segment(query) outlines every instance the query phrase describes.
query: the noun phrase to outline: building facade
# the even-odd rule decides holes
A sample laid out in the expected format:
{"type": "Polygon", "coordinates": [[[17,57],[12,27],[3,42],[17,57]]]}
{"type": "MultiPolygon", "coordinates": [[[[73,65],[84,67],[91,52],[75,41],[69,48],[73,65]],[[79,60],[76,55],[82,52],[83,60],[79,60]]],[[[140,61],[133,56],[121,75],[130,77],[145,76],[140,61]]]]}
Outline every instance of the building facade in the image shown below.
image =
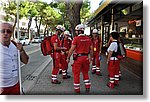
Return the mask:
{"type": "Polygon", "coordinates": [[[88,23],[88,25],[91,29],[92,32],[92,29],[96,28],[101,31],[102,42],[103,44],[103,49],[105,49],[109,39],[111,30],[115,30],[118,31],[125,46],[127,53],[127,57],[134,59],[134,60],[143,61],[143,1],[138,1],[136,0],[125,2],[122,0],[102,0],[98,9],[95,11],[94,16],[88,23]]]}

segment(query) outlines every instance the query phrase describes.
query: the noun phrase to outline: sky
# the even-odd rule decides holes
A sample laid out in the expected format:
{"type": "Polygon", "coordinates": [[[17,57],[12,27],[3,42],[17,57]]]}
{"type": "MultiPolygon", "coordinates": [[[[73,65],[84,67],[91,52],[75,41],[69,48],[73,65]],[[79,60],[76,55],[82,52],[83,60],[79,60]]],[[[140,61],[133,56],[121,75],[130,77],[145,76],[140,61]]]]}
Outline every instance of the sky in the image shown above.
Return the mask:
{"type": "Polygon", "coordinates": [[[99,6],[100,1],[103,1],[101,0],[90,0],[91,4],[91,7],[90,12],[94,12],[99,6]]]}
{"type": "MultiPolygon", "coordinates": [[[[89,0],[91,3],[91,7],[90,11],[91,13],[95,11],[99,6],[99,4],[101,0],[89,0]]],[[[49,3],[53,0],[41,0],[48,3],[49,3]]]]}

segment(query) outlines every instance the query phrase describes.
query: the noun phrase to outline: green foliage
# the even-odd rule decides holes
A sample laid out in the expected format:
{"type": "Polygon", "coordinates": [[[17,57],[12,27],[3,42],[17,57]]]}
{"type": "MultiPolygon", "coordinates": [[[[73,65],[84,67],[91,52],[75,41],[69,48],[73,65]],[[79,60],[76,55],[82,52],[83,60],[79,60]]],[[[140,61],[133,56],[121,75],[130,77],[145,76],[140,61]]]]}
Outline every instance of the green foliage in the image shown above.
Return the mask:
{"type": "Polygon", "coordinates": [[[29,7],[30,6],[28,1],[21,1],[19,7],[19,16],[20,20],[22,17],[26,17],[28,15],[29,7]]]}
{"type": "MultiPolygon", "coordinates": [[[[8,20],[12,20],[12,17],[15,17],[16,19],[17,15],[17,5],[16,1],[10,1],[9,4],[4,6],[3,8],[6,14],[5,20],[10,21],[8,20]]],[[[27,8],[29,4],[27,3],[29,2],[20,2],[19,9],[19,19],[20,19],[28,14],[28,8],[27,8]]],[[[16,22],[15,20],[14,23],[16,22]]]]}
{"type": "Polygon", "coordinates": [[[12,17],[8,15],[7,14],[4,18],[5,21],[12,21],[12,17]]]}
{"type": "Polygon", "coordinates": [[[50,4],[52,8],[56,9],[55,10],[60,16],[57,23],[62,25],[65,26],[66,29],[69,29],[70,25],[70,22],[69,22],[66,12],[67,14],[66,9],[65,1],[62,0],[60,1],[55,0],[55,1],[50,4]]]}
{"type": "Polygon", "coordinates": [[[58,24],[59,21],[61,17],[59,13],[58,15],[58,12],[57,12],[49,6],[47,6],[43,11],[43,17],[44,15],[42,23],[45,24],[50,25],[48,26],[53,27],[58,24]]]}
{"type": "MultiPolygon", "coordinates": [[[[58,9],[58,10],[62,17],[62,22],[64,22],[64,26],[68,28],[66,29],[69,29],[69,26],[72,24],[70,24],[68,16],[72,16],[70,15],[66,16],[67,14],[66,4],[64,4],[68,1],[64,0],[62,0],[60,1],[56,0],[52,3],[50,4],[53,5],[55,5],[56,9],[58,9]]],[[[84,22],[91,17],[90,8],[90,1],[88,0],[84,0],[82,6],[81,10],[80,11],[81,24],[82,23],[84,22]]],[[[72,8],[76,5],[77,5],[79,4],[75,1],[69,1],[69,7],[72,8]]],[[[55,6],[51,6],[53,7],[55,6]]]]}
{"type": "Polygon", "coordinates": [[[37,11],[38,12],[36,16],[39,23],[41,22],[43,26],[44,25],[48,28],[54,28],[58,23],[59,25],[59,23],[61,19],[61,17],[59,13],[55,10],[48,4],[43,2],[36,2],[35,4],[36,6],[35,7],[37,11]]]}
{"type": "MultiPolygon", "coordinates": [[[[69,23],[69,18],[67,14],[66,3],[65,5],[65,0],[63,1],[57,1],[59,0],[54,1],[49,4],[40,1],[36,2],[32,2],[28,0],[24,1],[20,1],[19,10],[19,19],[22,19],[20,18],[25,17],[29,19],[31,23],[32,18],[36,18],[35,19],[39,25],[39,27],[37,29],[39,28],[40,30],[40,24],[45,25],[47,27],[52,29],[53,28],[57,25],[60,24],[64,25],[67,29],[69,29],[71,25],[70,21],[69,23]]],[[[4,8],[4,12],[5,11],[7,15],[6,14],[5,20],[10,21],[8,20],[12,20],[12,16],[15,17],[17,17],[17,6],[16,1],[10,1],[8,7],[7,4],[4,8]]],[[[89,0],[84,0],[80,13],[81,22],[83,23],[86,20],[91,16],[90,11],[90,4],[89,0]]],[[[73,7],[76,2],[74,1],[75,2],[70,2],[70,7],[73,7]]]]}
{"type": "Polygon", "coordinates": [[[83,5],[82,3],[82,7],[80,13],[81,19],[81,23],[85,22],[85,21],[91,17],[90,8],[91,8],[90,5],[90,1],[88,0],[84,0],[83,5]]]}
{"type": "MultiPolygon", "coordinates": [[[[3,8],[6,13],[6,15],[7,17],[5,18],[11,18],[11,15],[16,17],[17,12],[16,14],[17,10],[17,7],[16,9],[17,5],[16,2],[12,1],[11,3],[10,1],[8,7],[6,4],[3,8]]],[[[8,20],[9,19],[7,19],[7,20],[8,20]]]]}

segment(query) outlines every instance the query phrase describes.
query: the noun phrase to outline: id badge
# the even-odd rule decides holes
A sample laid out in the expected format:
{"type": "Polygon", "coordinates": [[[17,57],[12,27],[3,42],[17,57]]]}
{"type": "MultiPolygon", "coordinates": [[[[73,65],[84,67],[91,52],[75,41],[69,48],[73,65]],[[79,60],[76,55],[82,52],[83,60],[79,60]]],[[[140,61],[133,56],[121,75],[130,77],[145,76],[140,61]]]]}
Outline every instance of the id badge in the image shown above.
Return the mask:
{"type": "Polygon", "coordinates": [[[96,51],[96,48],[94,48],[94,51],[96,51]]]}

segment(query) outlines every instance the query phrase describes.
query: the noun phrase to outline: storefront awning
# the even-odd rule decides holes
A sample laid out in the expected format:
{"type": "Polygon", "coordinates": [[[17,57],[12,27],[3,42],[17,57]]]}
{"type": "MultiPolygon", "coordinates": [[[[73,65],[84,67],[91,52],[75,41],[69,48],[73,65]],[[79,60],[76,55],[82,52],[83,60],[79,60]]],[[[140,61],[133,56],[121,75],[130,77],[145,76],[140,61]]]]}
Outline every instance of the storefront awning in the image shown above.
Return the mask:
{"type": "Polygon", "coordinates": [[[110,5],[113,0],[102,0],[100,3],[99,7],[98,7],[94,13],[93,17],[90,19],[89,20],[87,25],[93,25],[95,21],[96,22],[99,18],[99,14],[100,15],[102,16],[102,15],[106,10],[105,9],[109,10],[107,9],[111,8],[109,5],[109,3],[110,5]],[[108,6],[110,7],[107,7],[108,6]]]}
{"type": "Polygon", "coordinates": [[[102,0],[101,4],[97,10],[95,11],[94,16],[95,16],[105,8],[112,0],[102,0]]]}

